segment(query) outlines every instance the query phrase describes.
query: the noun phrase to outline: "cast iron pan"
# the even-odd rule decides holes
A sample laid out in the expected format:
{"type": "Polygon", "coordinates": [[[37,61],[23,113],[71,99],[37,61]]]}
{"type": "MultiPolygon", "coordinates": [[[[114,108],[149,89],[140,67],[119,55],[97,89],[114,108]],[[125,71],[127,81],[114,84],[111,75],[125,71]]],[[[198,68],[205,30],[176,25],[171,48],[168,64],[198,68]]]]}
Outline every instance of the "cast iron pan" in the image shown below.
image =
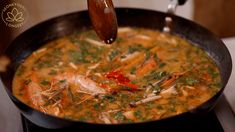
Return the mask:
{"type": "MultiPolygon", "coordinates": [[[[41,23],[31,28],[18,36],[10,45],[4,53],[10,58],[12,62],[8,68],[7,72],[1,74],[1,78],[8,94],[11,99],[19,109],[24,116],[36,125],[47,128],[63,128],[71,126],[74,126],[78,128],[107,128],[109,129],[114,128],[115,130],[119,128],[143,128],[146,126],[153,126],[157,128],[168,127],[172,123],[176,124],[182,121],[197,115],[205,113],[213,108],[227,83],[231,73],[232,65],[231,56],[223,42],[209,31],[191,21],[176,16],[172,16],[174,23],[173,30],[173,34],[180,36],[190,41],[205,50],[217,64],[220,70],[222,81],[222,89],[214,96],[211,99],[200,106],[186,113],[165,119],[149,122],[125,124],[111,125],[85,123],[66,119],[59,118],[45,114],[26,105],[17,99],[12,94],[12,81],[15,71],[22,61],[34,51],[48,42],[57,38],[77,32],[82,32],[91,28],[91,24],[88,13],[87,11],[81,11],[51,19],[41,23]]],[[[155,11],[140,9],[117,8],[116,10],[119,26],[141,27],[158,30],[162,30],[164,23],[165,13],[155,11]]]]}

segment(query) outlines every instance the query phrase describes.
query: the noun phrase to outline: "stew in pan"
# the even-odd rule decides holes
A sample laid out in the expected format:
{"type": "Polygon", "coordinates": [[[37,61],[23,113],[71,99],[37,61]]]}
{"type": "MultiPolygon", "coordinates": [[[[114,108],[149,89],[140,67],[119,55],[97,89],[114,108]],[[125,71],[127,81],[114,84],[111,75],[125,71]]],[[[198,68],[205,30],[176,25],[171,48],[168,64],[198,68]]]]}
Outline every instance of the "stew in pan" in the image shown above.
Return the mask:
{"type": "Polygon", "coordinates": [[[99,41],[94,31],[92,30],[63,37],[50,42],[31,54],[18,68],[13,81],[13,92],[16,97],[26,104],[38,110],[54,116],[87,122],[112,124],[119,123],[140,122],[152,120],[157,120],[186,112],[200,105],[208,100],[220,90],[221,80],[220,73],[217,66],[204,50],[177,36],[162,33],[158,31],[143,28],[125,27],[118,28],[118,37],[113,45],[106,45],[99,41]]]}

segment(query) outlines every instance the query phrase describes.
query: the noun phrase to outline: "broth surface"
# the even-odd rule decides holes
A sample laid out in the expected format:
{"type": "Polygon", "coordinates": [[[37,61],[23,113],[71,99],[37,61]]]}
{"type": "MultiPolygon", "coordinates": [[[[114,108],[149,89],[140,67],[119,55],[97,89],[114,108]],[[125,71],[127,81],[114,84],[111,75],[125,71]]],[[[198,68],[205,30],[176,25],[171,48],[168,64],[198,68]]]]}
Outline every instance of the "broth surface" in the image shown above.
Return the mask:
{"type": "Polygon", "coordinates": [[[118,29],[118,37],[115,43],[111,45],[104,44],[99,41],[94,31],[88,31],[67,36],[50,42],[33,53],[20,65],[15,74],[13,82],[13,94],[24,103],[36,109],[51,115],[74,120],[95,123],[119,123],[140,122],[165,118],[186,112],[200,105],[209,99],[220,90],[221,80],[218,68],[211,58],[200,48],[179,37],[162,33],[157,31],[140,28],[123,27],[118,29]]]}

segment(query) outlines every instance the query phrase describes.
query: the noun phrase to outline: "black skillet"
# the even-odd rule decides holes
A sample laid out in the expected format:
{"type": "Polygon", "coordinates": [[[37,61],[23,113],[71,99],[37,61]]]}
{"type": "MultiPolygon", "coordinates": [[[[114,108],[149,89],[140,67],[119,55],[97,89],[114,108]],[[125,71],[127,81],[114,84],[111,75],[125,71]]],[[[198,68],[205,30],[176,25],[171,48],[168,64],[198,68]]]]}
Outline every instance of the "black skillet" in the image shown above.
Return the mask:
{"type": "MultiPolygon", "coordinates": [[[[205,50],[217,64],[220,70],[222,81],[222,89],[213,97],[202,105],[190,111],[170,118],[149,122],[125,124],[111,125],[98,124],[86,123],[59,118],[45,114],[26,105],[17,99],[12,94],[12,81],[15,71],[22,61],[34,51],[48,42],[57,38],[77,32],[82,32],[92,28],[88,13],[87,11],[81,11],[51,19],[41,23],[31,28],[20,35],[14,40],[6,50],[5,53],[10,58],[12,62],[9,66],[7,72],[1,74],[1,79],[10,98],[19,109],[24,116],[35,124],[47,128],[63,128],[71,126],[74,126],[78,128],[107,128],[109,129],[114,128],[115,130],[119,128],[143,128],[146,126],[153,126],[157,128],[166,127],[173,123],[176,124],[182,121],[195,116],[206,113],[211,110],[216,103],[223,91],[231,74],[232,66],[231,56],[223,42],[209,31],[191,21],[176,16],[172,16],[174,23],[172,33],[190,41],[205,50]]],[[[116,11],[119,26],[141,27],[158,30],[162,30],[166,14],[160,12],[142,9],[118,8],[116,11]]]]}

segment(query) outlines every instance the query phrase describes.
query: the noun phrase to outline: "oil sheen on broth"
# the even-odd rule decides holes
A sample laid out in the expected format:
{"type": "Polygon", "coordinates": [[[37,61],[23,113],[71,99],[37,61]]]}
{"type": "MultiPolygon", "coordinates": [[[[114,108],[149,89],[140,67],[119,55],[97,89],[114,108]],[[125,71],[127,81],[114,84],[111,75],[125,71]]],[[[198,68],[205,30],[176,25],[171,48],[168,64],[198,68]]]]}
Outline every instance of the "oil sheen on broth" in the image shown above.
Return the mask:
{"type": "Polygon", "coordinates": [[[183,113],[198,106],[209,99],[220,90],[220,74],[217,66],[208,56],[206,52],[183,39],[179,37],[165,34],[152,30],[140,28],[123,27],[118,29],[118,37],[116,41],[113,45],[106,45],[100,42],[95,34],[92,30],[68,36],[52,41],[31,54],[19,67],[15,74],[13,82],[13,92],[16,97],[26,104],[32,107],[48,114],[64,118],[94,123],[121,123],[138,122],[161,119],[183,113]]]}

